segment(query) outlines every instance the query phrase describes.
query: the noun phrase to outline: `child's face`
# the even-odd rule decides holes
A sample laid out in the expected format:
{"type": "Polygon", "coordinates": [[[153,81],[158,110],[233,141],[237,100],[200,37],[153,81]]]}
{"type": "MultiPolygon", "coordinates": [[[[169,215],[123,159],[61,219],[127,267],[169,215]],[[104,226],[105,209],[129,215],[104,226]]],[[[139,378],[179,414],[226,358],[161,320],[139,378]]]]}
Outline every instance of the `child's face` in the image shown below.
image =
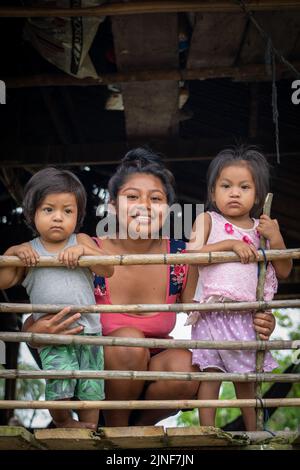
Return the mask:
{"type": "Polygon", "coordinates": [[[76,197],[73,193],[53,193],[46,196],[42,202],[36,210],[34,220],[36,228],[42,239],[51,243],[61,242],[67,239],[74,231],[76,226],[78,213],[76,197]]]}
{"type": "Polygon", "coordinates": [[[246,164],[241,163],[241,164],[226,166],[221,172],[217,180],[213,194],[213,200],[220,211],[225,216],[234,218],[248,215],[254,205],[256,196],[255,183],[251,172],[246,164]]]}

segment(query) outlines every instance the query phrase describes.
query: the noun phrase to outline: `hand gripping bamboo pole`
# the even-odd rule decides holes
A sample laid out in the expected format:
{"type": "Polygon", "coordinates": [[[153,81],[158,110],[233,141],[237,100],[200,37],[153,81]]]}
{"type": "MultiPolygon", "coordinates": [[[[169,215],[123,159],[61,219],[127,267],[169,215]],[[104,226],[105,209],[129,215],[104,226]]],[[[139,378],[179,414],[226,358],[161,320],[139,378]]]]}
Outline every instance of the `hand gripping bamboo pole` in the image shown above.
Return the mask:
{"type": "MultiPolygon", "coordinates": [[[[259,262],[259,274],[256,294],[256,298],[259,302],[264,300],[264,290],[266,275],[267,268],[265,260],[259,262]]],[[[264,428],[264,411],[262,407],[256,407],[256,427],[258,431],[262,431],[264,428]]],[[[257,350],[256,355],[256,373],[262,373],[264,364],[265,355],[265,351],[257,350]]],[[[273,197],[273,193],[268,193],[264,205],[263,210],[263,214],[270,216],[271,210],[271,206],[273,197]]],[[[262,383],[257,381],[256,386],[256,396],[258,400],[262,400],[262,383]]],[[[260,238],[260,248],[265,251],[266,248],[266,240],[262,235],[260,238]]],[[[259,335],[260,334],[256,333],[256,339],[259,340],[259,335]]]]}
{"type": "MultiPolygon", "coordinates": [[[[117,266],[124,265],[141,265],[156,264],[166,265],[181,264],[209,264],[233,262],[240,262],[239,256],[233,252],[212,252],[208,253],[159,254],[135,254],[113,255],[91,256],[84,256],[79,259],[78,266],[83,267],[88,267],[96,264],[117,266]]],[[[292,259],[300,259],[300,247],[295,249],[273,250],[267,250],[265,254],[268,260],[289,258],[292,259]]],[[[56,257],[50,256],[41,256],[36,267],[65,267],[56,257]]],[[[17,266],[24,267],[24,263],[16,256],[0,256],[0,267],[17,266]]],[[[265,259],[262,253],[258,255],[261,262],[265,259]]]]}

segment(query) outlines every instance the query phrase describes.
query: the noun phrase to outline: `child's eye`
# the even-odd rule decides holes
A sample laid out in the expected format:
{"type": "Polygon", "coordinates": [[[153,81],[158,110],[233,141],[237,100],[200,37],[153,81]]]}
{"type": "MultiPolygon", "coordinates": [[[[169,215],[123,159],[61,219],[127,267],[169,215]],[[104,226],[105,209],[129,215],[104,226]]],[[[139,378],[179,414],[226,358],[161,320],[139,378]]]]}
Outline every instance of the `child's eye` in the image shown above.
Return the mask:
{"type": "Polygon", "coordinates": [[[67,209],[64,211],[68,214],[72,213],[72,210],[71,209],[67,209]]]}
{"type": "Polygon", "coordinates": [[[46,208],[43,208],[43,211],[47,213],[48,213],[52,212],[52,208],[48,207],[44,207],[46,208]]]}
{"type": "Polygon", "coordinates": [[[133,200],[137,199],[138,196],[136,195],[127,195],[127,198],[131,200],[133,200]]]}
{"type": "Polygon", "coordinates": [[[229,188],[230,187],[229,184],[227,184],[223,183],[222,185],[221,183],[221,187],[225,188],[229,188]]]}
{"type": "Polygon", "coordinates": [[[159,202],[162,200],[161,198],[157,196],[153,196],[151,199],[152,201],[159,202]]]}
{"type": "Polygon", "coordinates": [[[240,187],[242,187],[242,189],[250,189],[250,186],[246,185],[244,185],[240,187]]]}

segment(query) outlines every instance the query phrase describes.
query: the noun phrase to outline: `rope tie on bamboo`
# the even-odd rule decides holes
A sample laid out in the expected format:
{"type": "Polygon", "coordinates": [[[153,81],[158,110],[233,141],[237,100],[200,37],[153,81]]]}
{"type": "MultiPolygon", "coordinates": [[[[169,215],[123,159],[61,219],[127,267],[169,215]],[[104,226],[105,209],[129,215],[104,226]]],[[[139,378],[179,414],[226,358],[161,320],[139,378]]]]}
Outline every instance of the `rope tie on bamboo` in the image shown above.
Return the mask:
{"type": "Polygon", "coordinates": [[[272,436],[276,436],[275,435],[271,430],[267,429],[266,424],[269,419],[269,414],[268,410],[265,406],[262,398],[261,397],[256,395],[255,397],[256,401],[256,408],[258,408],[258,401],[260,405],[260,406],[263,410],[263,431],[270,433],[272,436]]]}
{"type": "MultiPolygon", "coordinates": [[[[258,248],[258,251],[261,251],[264,259],[265,268],[267,269],[268,263],[267,257],[265,252],[264,248],[258,248]]],[[[258,263],[258,276],[259,278],[260,270],[260,263],[258,263]]]]}
{"type": "Polygon", "coordinates": [[[165,252],[163,255],[163,264],[166,265],[167,263],[167,255],[165,252]]]}
{"type": "Polygon", "coordinates": [[[212,255],[210,251],[208,254],[208,264],[211,264],[212,262],[212,255]]]}
{"type": "Polygon", "coordinates": [[[120,265],[123,265],[124,260],[124,256],[122,253],[119,257],[120,261],[120,265]]]}

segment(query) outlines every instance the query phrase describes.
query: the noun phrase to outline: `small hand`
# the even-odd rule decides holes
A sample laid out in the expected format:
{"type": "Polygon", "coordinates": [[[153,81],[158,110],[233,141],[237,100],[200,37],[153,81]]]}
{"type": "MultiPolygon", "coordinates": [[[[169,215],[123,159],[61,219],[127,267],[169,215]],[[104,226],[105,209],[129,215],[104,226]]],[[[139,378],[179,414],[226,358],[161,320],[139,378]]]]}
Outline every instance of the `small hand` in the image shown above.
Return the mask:
{"type": "Polygon", "coordinates": [[[260,217],[259,221],[259,225],[257,226],[257,230],[260,235],[264,237],[270,241],[272,240],[276,240],[281,238],[280,230],[278,222],[276,219],[272,219],[268,216],[264,214],[260,217]]]}
{"type": "Polygon", "coordinates": [[[39,259],[39,255],[32,247],[30,243],[24,243],[14,247],[11,254],[20,258],[20,259],[24,264],[25,266],[29,267],[34,266],[38,263],[39,259]]]}
{"type": "Polygon", "coordinates": [[[74,269],[78,266],[78,261],[80,257],[84,255],[84,249],[83,245],[77,244],[79,245],[72,246],[63,250],[63,251],[59,253],[58,258],[58,260],[69,268],[74,269]]]}
{"type": "Polygon", "coordinates": [[[232,246],[232,250],[240,257],[240,260],[242,264],[246,264],[250,262],[258,261],[259,257],[258,253],[256,249],[253,244],[249,244],[243,241],[238,241],[238,240],[233,242],[232,246]]]}
{"type": "Polygon", "coordinates": [[[267,311],[263,312],[257,312],[255,313],[253,322],[255,331],[258,333],[261,340],[268,340],[270,336],[274,330],[276,325],[276,321],[274,316],[271,311],[267,311]]]}

